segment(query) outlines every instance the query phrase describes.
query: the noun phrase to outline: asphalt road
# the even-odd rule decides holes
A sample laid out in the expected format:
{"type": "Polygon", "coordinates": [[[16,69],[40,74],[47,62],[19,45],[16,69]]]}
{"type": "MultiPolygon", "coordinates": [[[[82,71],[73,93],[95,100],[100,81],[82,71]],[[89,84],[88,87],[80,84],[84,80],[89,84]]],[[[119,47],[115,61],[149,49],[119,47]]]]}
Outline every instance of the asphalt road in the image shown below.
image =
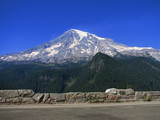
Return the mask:
{"type": "Polygon", "coordinates": [[[73,104],[53,105],[4,105],[0,105],[0,120],[160,120],[160,102],[137,102],[133,103],[127,103],[97,104],[73,104]]]}

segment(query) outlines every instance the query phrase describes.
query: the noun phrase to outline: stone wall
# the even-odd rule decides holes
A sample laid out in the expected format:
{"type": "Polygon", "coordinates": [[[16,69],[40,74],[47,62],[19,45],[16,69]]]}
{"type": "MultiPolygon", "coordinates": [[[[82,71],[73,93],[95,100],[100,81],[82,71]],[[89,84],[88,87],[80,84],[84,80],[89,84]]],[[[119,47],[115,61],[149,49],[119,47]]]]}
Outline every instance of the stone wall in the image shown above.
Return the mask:
{"type": "Polygon", "coordinates": [[[0,103],[3,104],[5,103],[10,104],[34,104],[38,103],[47,104],[68,103],[68,104],[77,103],[101,103],[120,102],[125,102],[144,101],[160,101],[160,91],[143,91],[135,92],[131,89],[116,89],[116,91],[110,91],[106,93],[104,92],[80,92],[62,93],[35,93],[31,90],[0,90],[0,103]]]}

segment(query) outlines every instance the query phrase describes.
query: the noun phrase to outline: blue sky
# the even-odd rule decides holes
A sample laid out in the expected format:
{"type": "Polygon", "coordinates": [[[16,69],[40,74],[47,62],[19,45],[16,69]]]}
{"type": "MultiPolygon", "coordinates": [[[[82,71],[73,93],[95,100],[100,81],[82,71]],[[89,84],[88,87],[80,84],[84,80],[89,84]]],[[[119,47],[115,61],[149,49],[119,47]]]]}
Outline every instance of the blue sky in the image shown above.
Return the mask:
{"type": "Polygon", "coordinates": [[[30,48],[53,39],[59,36],[69,29],[73,28],[89,32],[97,35],[101,37],[112,38],[117,42],[125,44],[130,46],[134,46],[145,47],[150,46],[157,49],[160,49],[160,0],[0,0],[0,55],[19,52],[30,48]]]}

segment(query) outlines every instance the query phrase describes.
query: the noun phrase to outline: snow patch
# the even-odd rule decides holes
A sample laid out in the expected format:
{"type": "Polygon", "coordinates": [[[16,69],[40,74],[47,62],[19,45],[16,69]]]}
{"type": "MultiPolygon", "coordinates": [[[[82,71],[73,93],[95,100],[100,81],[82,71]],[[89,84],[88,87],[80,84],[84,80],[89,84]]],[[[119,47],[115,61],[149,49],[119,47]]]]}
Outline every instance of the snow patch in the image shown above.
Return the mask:
{"type": "Polygon", "coordinates": [[[113,57],[114,56],[111,51],[106,52],[108,55],[113,57]]]}
{"type": "Polygon", "coordinates": [[[29,55],[34,56],[38,54],[40,53],[38,52],[33,52],[29,55]]]}
{"type": "Polygon", "coordinates": [[[91,53],[91,49],[90,48],[85,51],[89,54],[91,53]]]}
{"type": "Polygon", "coordinates": [[[8,56],[7,59],[12,59],[14,57],[12,56],[8,56]]]}
{"type": "Polygon", "coordinates": [[[31,57],[35,56],[39,54],[39,52],[32,52],[28,54],[24,54],[23,56],[26,57],[31,57]]]}
{"type": "Polygon", "coordinates": [[[52,56],[56,55],[59,51],[53,49],[48,55],[48,56],[52,56]]]}
{"type": "Polygon", "coordinates": [[[50,52],[54,51],[52,50],[59,47],[63,44],[59,43],[58,44],[52,45],[52,46],[45,49],[46,51],[50,52]]]}
{"type": "Polygon", "coordinates": [[[102,38],[97,36],[93,34],[91,35],[93,36],[99,40],[105,40],[105,38],[102,38]]]}
{"type": "Polygon", "coordinates": [[[94,45],[94,42],[90,40],[87,41],[94,45]]]}
{"type": "Polygon", "coordinates": [[[96,45],[94,49],[94,54],[98,53],[98,47],[96,45]]]}
{"type": "Polygon", "coordinates": [[[86,47],[88,47],[88,43],[82,42],[86,47]]]}
{"type": "Polygon", "coordinates": [[[132,50],[143,50],[154,49],[151,47],[131,47],[119,45],[113,44],[109,44],[110,46],[114,48],[119,52],[127,51],[132,50]]]}
{"type": "Polygon", "coordinates": [[[84,50],[81,46],[81,53],[83,54],[85,51],[86,53],[85,48],[84,50]]]}
{"type": "Polygon", "coordinates": [[[157,60],[160,61],[160,52],[156,51],[158,52],[149,52],[149,54],[157,60]]]}
{"type": "Polygon", "coordinates": [[[73,43],[68,47],[71,48],[72,48],[79,44],[78,40],[76,40],[75,37],[73,43]]]}

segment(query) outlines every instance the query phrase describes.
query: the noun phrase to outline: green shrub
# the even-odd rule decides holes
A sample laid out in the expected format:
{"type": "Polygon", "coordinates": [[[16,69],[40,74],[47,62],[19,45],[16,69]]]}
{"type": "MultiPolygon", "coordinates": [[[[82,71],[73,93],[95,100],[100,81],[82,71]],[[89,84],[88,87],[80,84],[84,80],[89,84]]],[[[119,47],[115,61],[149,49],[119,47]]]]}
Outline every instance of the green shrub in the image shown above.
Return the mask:
{"type": "Polygon", "coordinates": [[[151,101],[151,96],[146,96],[144,99],[144,101],[151,101]]]}

